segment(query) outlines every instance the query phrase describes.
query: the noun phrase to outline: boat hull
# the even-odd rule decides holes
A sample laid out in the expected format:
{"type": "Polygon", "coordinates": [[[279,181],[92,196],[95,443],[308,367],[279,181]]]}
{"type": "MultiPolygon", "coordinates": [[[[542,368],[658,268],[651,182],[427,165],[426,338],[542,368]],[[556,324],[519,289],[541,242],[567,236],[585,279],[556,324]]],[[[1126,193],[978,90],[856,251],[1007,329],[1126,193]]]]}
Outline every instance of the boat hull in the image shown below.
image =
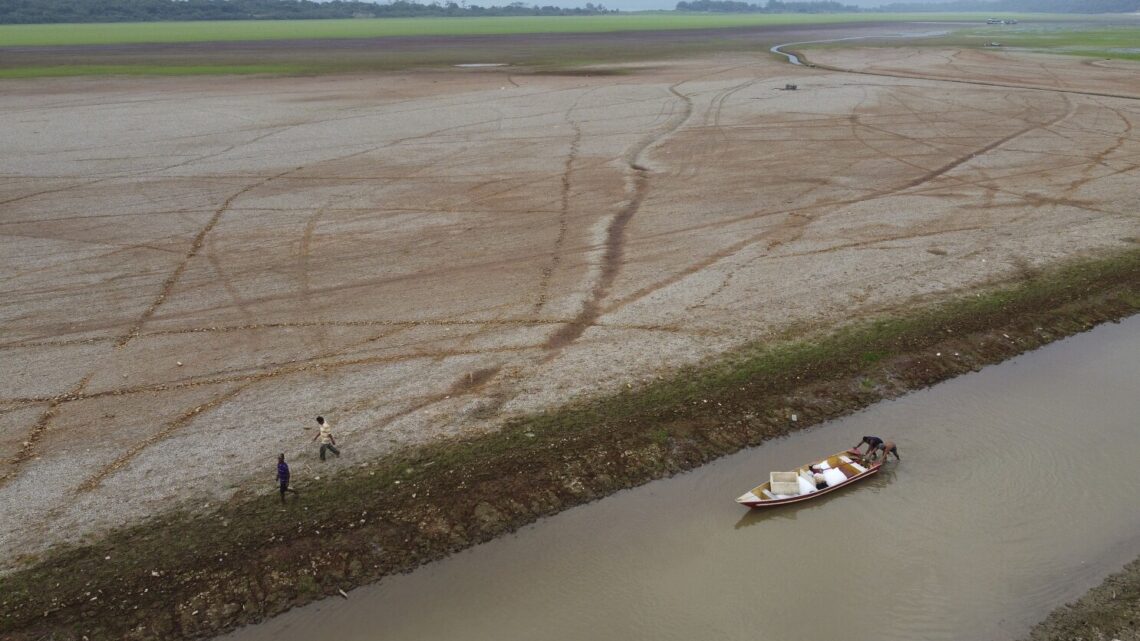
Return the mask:
{"type": "Polygon", "coordinates": [[[826,458],[798,468],[795,473],[800,474],[811,466],[827,462],[828,466],[843,470],[846,476],[848,470],[854,473],[841,482],[806,493],[791,496],[765,495],[770,483],[763,484],[736,499],[737,502],[751,508],[762,508],[773,507],[808,501],[840,490],[872,476],[879,472],[882,466],[882,461],[864,467],[852,460],[854,453],[850,451],[844,451],[826,458]]]}

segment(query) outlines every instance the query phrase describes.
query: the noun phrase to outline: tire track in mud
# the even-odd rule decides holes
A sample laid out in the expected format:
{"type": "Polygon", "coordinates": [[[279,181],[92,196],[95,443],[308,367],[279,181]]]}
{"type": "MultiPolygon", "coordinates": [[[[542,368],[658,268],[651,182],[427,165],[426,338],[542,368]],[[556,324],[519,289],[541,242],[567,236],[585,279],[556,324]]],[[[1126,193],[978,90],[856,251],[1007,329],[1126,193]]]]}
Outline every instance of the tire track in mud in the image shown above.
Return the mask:
{"type": "Polygon", "coordinates": [[[1020,84],[1014,84],[951,78],[913,74],[893,73],[882,71],[870,71],[849,69],[825,64],[813,63],[819,69],[836,72],[879,77],[885,77],[982,86],[998,87],[1021,90],[1080,95],[1131,100],[1140,100],[1140,96],[1136,95],[1105,93],[1020,84]]]}
{"type": "Polygon", "coordinates": [[[206,413],[233,398],[249,387],[253,383],[248,383],[243,385],[239,385],[184,413],[168,423],[160,430],[146,439],[132,446],[112,462],[82,482],[77,488],[76,493],[82,493],[94,490],[109,476],[126,466],[136,457],[147,448],[168,438],[199,416],[206,413]]]}
{"type": "Polygon", "coordinates": [[[0,205],[6,205],[44,195],[59,193],[100,183],[112,179],[108,177],[69,185],[30,193],[0,201],[0,205]]]}
{"type": "Polygon", "coordinates": [[[1064,113],[1044,123],[1033,123],[968,154],[963,155],[904,184],[894,191],[904,191],[931,181],[953,170],[978,156],[998,148],[1033,131],[1040,129],[1047,129],[1056,125],[1073,115],[1075,111],[1075,105],[1067,96],[1061,95],[1066,108],[1064,113]]]}
{"type": "MultiPolygon", "coordinates": [[[[115,340],[115,349],[122,349],[133,339],[139,335],[141,329],[168,297],[179,280],[191,260],[199,254],[207,237],[236,199],[247,193],[272,181],[303,169],[302,165],[257,181],[230,195],[214,213],[204,227],[200,229],[184,256],[175,269],[164,281],[158,295],[127,332],[115,340]]],[[[33,446],[39,435],[46,431],[60,404],[69,400],[77,400],[84,397],[83,390],[99,368],[98,364],[81,381],[77,386],[67,393],[50,402],[49,407],[33,427],[28,442],[33,446]]],[[[224,277],[216,260],[212,260],[225,287],[240,307],[245,311],[244,303],[233,289],[232,284],[224,277]]],[[[0,487],[8,479],[12,478],[19,468],[14,459],[13,469],[0,478],[0,487]]],[[[23,451],[17,457],[21,462],[30,458],[30,454],[23,451]]],[[[345,157],[351,157],[372,151],[371,149],[351,154],[345,157]]],[[[150,445],[148,443],[140,447],[139,451],[150,445]]]]}
{"type": "Polygon", "coordinates": [[[276,179],[297,171],[302,168],[295,168],[266,178],[245,187],[229,196],[199,231],[186,253],[174,270],[164,281],[157,296],[143,313],[128,330],[125,334],[121,335],[116,342],[116,348],[125,347],[132,339],[138,335],[142,327],[166,300],[181,277],[189,263],[201,250],[206,238],[235,200],[241,196],[276,179]]]}
{"type": "MultiPolygon", "coordinates": [[[[233,202],[243,195],[268,183],[305,169],[305,166],[298,166],[265,178],[242,189],[228,197],[194,239],[185,257],[172,274],[165,280],[158,296],[125,335],[120,336],[116,346],[122,348],[140,331],[142,326],[150,319],[158,308],[163,304],[191,260],[199,253],[205,242],[206,238],[224,214],[230,209],[233,202]]],[[[319,164],[344,160],[371,153],[380,149],[435,135],[442,132],[482,124],[483,121],[444,128],[423,134],[402,138],[332,159],[319,162],[319,164]]],[[[239,305],[244,305],[246,301],[242,300],[239,305]]]]}
{"type": "MultiPolygon", "coordinates": [[[[500,372],[504,366],[499,364],[470,371],[455,381],[447,391],[441,393],[429,394],[424,396],[407,407],[384,416],[380,419],[383,423],[388,424],[436,404],[455,397],[475,394],[485,389],[500,372]]],[[[493,401],[491,405],[483,408],[483,412],[493,412],[498,410],[508,399],[504,397],[493,401]]]]}
{"type": "MultiPolygon", "coordinates": [[[[1096,177],[1092,175],[1097,166],[1107,166],[1106,162],[1108,157],[1120,150],[1125,144],[1131,141],[1132,137],[1133,125],[1130,119],[1124,116],[1120,109],[1112,108],[1098,101],[1094,101],[1098,106],[1111,112],[1123,123],[1124,131],[1117,133],[1115,143],[1102,150],[1090,158],[1081,178],[1074,181],[1066,188],[1065,194],[1070,196],[1083,186],[1105,176],[1096,177]]],[[[1133,165],[1127,171],[1134,170],[1137,166],[1133,165]]],[[[1116,175],[1119,170],[1107,175],[1116,175]]]]}
{"type": "MultiPolygon", "coordinates": [[[[271,131],[255,136],[249,140],[235,143],[220,151],[194,157],[184,161],[161,167],[135,170],[108,175],[92,180],[28,194],[1,201],[0,206],[44,195],[64,192],[114,180],[151,175],[190,165],[194,163],[223,155],[243,146],[257,142],[263,139],[289,129],[311,123],[312,121],[270,126],[271,131]]],[[[231,135],[250,130],[246,129],[239,129],[232,132],[222,132],[207,134],[211,136],[220,135],[231,135]]],[[[253,131],[264,129],[264,127],[257,127],[253,131]]]]}
{"type": "MultiPolygon", "coordinates": [[[[464,349],[482,335],[490,331],[497,326],[497,322],[506,320],[500,314],[498,318],[492,319],[488,322],[477,324],[473,323],[474,329],[462,337],[453,349],[448,352],[438,354],[431,359],[433,365],[437,365],[449,357],[448,354],[462,352],[470,353],[474,351],[464,349]]],[[[493,123],[500,129],[504,120],[512,120],[516,118],[524,118],[529,116],[506,117],[501,111],[495,109],[497,115],[494,119],[445,128],[409,138],[396,141],[387,146],[404,143],[412,140],[427,139],[448,131],[457,130],[475,126],[493,123]]],[[[524,181],[523,185],[509,185],[504,189],[469,200],[467,204],[499,196],[503,194],[534,183],[545,181],[547,177],[542,177],[536,180],[524,181]]],[[[477,374],[483,376],[484,372],[489,372],[478,387],[480,390],[503,367],[500,365],[492,368],[485,368],[468,373],[468,377],[477,374]]],[[[404,413],[412,413],[446,398],[446,395],[436,395],[414,406],[404,413]]],[[[469,190],[469,194],[478,189],[492,185],[507,183],[508,179],[495,179],[480,184],[469,190]]],[[[362,407],[370,407],[373,399],[361,399],[355,406],[362,407]]],[[[581,97],[580,95],[565,113],[569,114],[577,104],[581,97]]],[[[428,167],[421,167],[417,172],[427,171],[428,167]]],[[[577,123],[575,123],[575,129],[580,137],[577,123]]],[[[572,163],[573,157],[568,162],[568,166],[572,163]]],[[[565,208],[561,217],[565,218],[565,208]]],[[[309,294],[308,288],[306,289],[306,298],[309,294]]],[[[395,418],[404,415],[398,413],[395,418]]],[[[575,145],[579,142],[575,139],[575,145]]],[[[395,419],[390,417],[388,421],[395,419]]],[[[571,169],[567,167],[567,172],[571,169]]]]}
{"type": "MultiPolygon", "coordinates": [[[[366,357],[331,363],[321,361],[342,356],[347,352],[373,342],[408,330],[412,326],[394,326],[385,331],[325,353],[312,356],[296,366],[247,374],[217,377],[206,381],[191,381],[184,384],[174,384],[165,391],[237,382],[238,386],[185,413],[165,426],[162,430],[134,446],[126,453],[79,486],[77,492],[89,491],[96,488],[104,479],[127,465],[143,451],[164,441],[202,414],[230,400],[240,393],[269,378],[307,371],[326,372],[344,367],[381,362],[388,363],[400,360],[413,360],[430,357],[435,363],[455,355],[484,353],[478,350],[467,350],[457,349],[432,355],[412,354],[391,357],[371,358],[366,357]]],[[[499,366],[477,370],[467,374],[467,381],[478,378],[478,386],[471,385],[468,392],[482,388],[499,370],[499,366]]],[[[408,410],[404,414],[416,411],[448,397],[442,394],[434,396],[408,410]]],[[[111,394],[116,396],[137,391],[120,387],[111,394]]],[[[466,393],[457,390],[466,389],[460,380],[452,389],[451,394],[466,393]]],[[[460,345],[461,349],[475,334],[468,336],[460,345]]],[[[387,417],[385,421],[393,420],[403,414],[398,413],[392,417],[387,417]]],[[[522,346],[519,350],[533,349],[533,346],[522,346]]],[[[326,324],[316,323],[311,325],[325,328],[326,324]]],[[[506,348],[497,351],[507,352],[513,350],[506,348]]],[[[103,394],[94,394],[86,397],[92,398],[103,394]]],[[[358,403],[360,409],[366,406],[358,403]]]]}
{"type": "Polygon", "coordinates": [[[601,305],[620,270],[624,251],[626,228],[648,194],[650,170],[642,163],[642,154],[650,147],[661,142],[682,127],[692,114],[693,108],[692,100],[677,89],[684,81],[680,81],[669,87],[669,91],[680,100],[681,110],[656,133],[645,138],[628,149],[624,158],[630,172],[630,196],[626,203],[611,220],[605,231],[602,254],[598,268],[598,275],[581,309],[577,315],[548,338],[544,346],[548,350],[556,352],[573,342],[595,323],[602,310],[601,305]]]}
{"type": "MultiPolygon", "coordinates": [[[[225,333],[279,329],[300,329],[318,327],[392,327],[396,328],[484,326],[493,327],[525,327],[549,325],[561,325],[565,320],[542,318],[505,319],[453,319],[408,321],[392,320],[304,321],[199,327],[141,332],[137,338],[147,338],[193,334],[225,333]]],[[[19,342],[0,345],[0,350],[39,347],[62,347],[111,342],[117,339],[113,335],[69,340],[19,342]]],[[[686,330],[678,327],[647,324],[626,323],[610,325],[618,329],[701,334],[696,330],[686,330]]]]}
{"type": "MultiPolygon", "coordinates": [[[[268,368],[248,374],[219,375],[215,373],[204,377],[172,382],[114,388],[97,392],[83,393],[82,388],[49,397],[27,397],[0,399],[0,403],[24,406],[31,404],[56,404],[112,396],[171,391],[210,385],[265,379],[313,370],[330,370],[346,367],[427,359],[435,359],[496,353],[516,353],[542,348],[541,344],[525,345],[479,350],[453,349],[380,356],[373,356],[329,362],[321,362],[341,355],[348,350],[418,326],[474,326],[511,327],[541,325],[562,325],[565,321],[556,320],[522,321],[503,320],[499,321],[457,321],[452,323],[434,322],[411,322],[400,324],[381,322],[345,322],[285,324],[274,324],[272,328],[286,328],[328,326],[386,326],[390,330],[331,352],[315,355],[296,362],[269,364],[268,368]]],[[[719,336],[719,332],[665,325],[614,324],[613,328],[621,330],[655,332],[699,336],[719,336]]],[[[214,331],[240,331],[251,328],[233,327],[166,332],[160,335],[214,331]]]]}
{"type": "Polygon", "coordinates": [[[256,382],[278,377],[308,372],[332,370],[365,365],[385,364],[409,361],[504,353],[519,353],[540,348],[540,345],[519,345],[497,348],[460,350],[439,350],[427,352],[378,356],[369,356],[329,362],[325,359],[335,357],[339,352],[319,355],[302,360],[249,374],[225,376],[215,376],[170,383],[159,383],[110,389],[94,392],[86,392],[74,389],[66,393],[50,397],[31,397],[4,399],[4,403],[31,404],[62,404],[68,402],[146,393],[165,392],[229,383],[256,382]]]}
{"type": "MultiPolygon", "coordinates": [[[[165,425],[163,429],[130,448],[127,452],[85,481],[76,489],[76,493],[82,493],[94,489],[113,473],[122,469],[148,448],[161,443],[192,422],[198,417],[236,397],[240,393],[252,387],[259,382],[278,374],[270,372],[265,376],[254,375],[234,376],[227,381],[239,383],[237,387],[222,393],[203,404],[196,406],[165,425]]],[[[347,351],[407,330],[408,326],[393,328],[336,350],[307,359],[307,363],[315,363],[321,360],[341,356],[347,351]]],[[[178,388],[185,389],[191,387],[201,387],[200,383],[178,388]]]]}
{"type": "Polygon", "coordinates": [[[570,144],[570,149],[565,161],[564,170],[561,181],[560,205],[557,234],[553,245],[549,264],[544,268],[540,279],[538,300],[533,311],[535,313],[540,313],[547,302],[549,294],[549,284],[554,272],[558,269],[562,258],[563,249],[568,231],[570,211],[570,200],[572,184],[571,180],[574,169],[574,164],[579,153],[582,136],[581,123],[573,122],[574,135],[570,144]]]}
{"type": "MultiPolygon", "coordinates": [[[[305,372],[317,372],[354,366],[431,358],[442,359],[454,356],[517,352],[535,349],[531,346],[490,350],[457,350],[428,354],[411,354],[395,356],[358,358],[330,363],[320,361],[337,356],[349,349],[382,337],[380,336],[328,353],[315,356],[302,363],[249,375],[219,377],[176,384],[141,386],[84,394],[82,390],[90,379],[90,375],[73,392],[55,397],[33,431],[34,440],[46,429],[57,408],[66,402],[129,394],[162,392],[233,383],[237,386],[182,414],[153,435],[129,448],[125,453],[80,484],[76,491],[80,493],[95,489],[104,479],[126,466],[143,451],[165,440],[200,416],[230,400],[259,382],[272,378],[305,372]]],[[[501,369],[494,367],[470,372],[466,380],[478,379],[478,385],[464,386],[461,379],[452,390],[479,389],[501,369]]],[[[18,464],[31,457],[29,446],[12,460],[13,469],[0,478],[0,488],[10,478],[16,476],[18,464]]],[[[416,411],[446,397],[440,394],[440,398],[433,397],[407,412],[416,411]]],[[[399,327],[396,332],[405,330],[399,327]]]]}
{"type": "Polygon", "coordinates": [[[546,305],[549,293],[550,280],[561,262],[563,247],[568,232],[570,205],[570,199],[574,166],[579,154],[582,137],[581,122],[569,120],[583,98],[594,90],[590,89],[578,96],[564,113],[564,119],[570,122],[573,130],[568,152],[565,158],[561,177],[560,202],[558,221],[558,229],[548,264],[543,269],[540,276],[538,291],[538,298],[531,313],[539,313],[546,305]]]}
{"type": "MultiPolygon", "coordinates": [[[[168,438],[199,415],[228,401],[257,382],[276,376],[311,370],[321,370],[411,358],[415,359],[470,354],[484,355],[490,352],[517,351],[533,349],[533,345],[502,350],[453,350],[434,354],[414,354],[397,357],[374,357],[327,363],[314,362],[286,367],[244,376],[218,377],[172,385],[147,386],[151,392],[213,384],[238,383],[237,387],[178,417],[146,440],[135,445],[117,459],[81,484],[78,491],[89,491],[97,487],[105,478],[126,466],[145,449],[168,438]]],[[[227,198],[197,235],[180,263],[164,282],[160,293],[127,333],[114,341],[120,349],[140,335],[142,328],[171,294],[191,260],[201,253],[208,236],[238,197],[270,181],[303,168],[299,167],[250,185],[227,198]]],[[[639,175],[631,204],[611,223],[609,237],[617,240],[604,255],[612,266],[602,270],[602,291],[612,281],[620,255],[620,241],[625,224],[635,211],[644,195],[645,169],[631,161],[630,165],[639,175]]],[[[81,385],[54,399],[36,427],[38,433],[44,431],[61,403],[101,396],[143,392],[143,388],[122,388],[91,394],[84,394],[86,383],[95,372],[91,372],[81,385]]],[[[466,379],[461,379],[450,392],[467,393],[480,389],[497,374],[502,365],[470,373],[466,379]]],[[[409,413],[439,400],[432,397],[404,412],[409,413]]],[[[211,262],[222,277],[216,256],[211,253],[211,262]]],[[[231,297],[240,304],[240,296],[228,286],[231,297]]],[[[633,159],[645,148],[656,140],[650,140],[635,152],[633,159]]],[[[579,126],[575,122],[576,146],[581,135],[579,126]]],[[[391,143],[387,146],[426,136],[416,136],[391,143]]],[[[572,169],[573,157],[567,160],[567,174],[572,169]]],[[[324,354],[310,360],[329,358],[331,354],[324,354]]],[[[689,101],[671,88],[671,92],[689,101]]],[[[486,329],[488,323],[476,323],[486,329]]],[[[372,336],[365,343],[378,339],[372,336]]],[[[313,326],[327,326],[316,322],[313,326]]],[[[91,340],[76,341],[87,344],[91,340]]],[[[683,118],[672,129],[681,125],[683,118]]],[[[404,325],[394,331],[403,331],[404,325]]]]}
{"type": "MultiPolygon", "coordinates": [[[[17,476],[24,463],[35,456],[35,448],[47,430],[59,407],[65,400],[53,400],[48,402],[48,407],[40,416],[30,430],[22,443],[19,451],[9,460],[10,468],[0,476],[0,488],[4,487],[9,481],[17,476]]],[[[81,379],[69,394],[81,394],[95,373],[91,372],[81,379]]]]}
{"type": "MultiPolygon", "coordinates": [[[[728,99],[740,91],[755,85],[760,79],[754,78],[720,90],[715,94],[704,111],[701,126],[710,129],[713,135],[701,135],[692,144],[686,146],[689,157],[694,155],[692,147],[699,146],[699,153],[707,153],[709,149],[714,155],[715,161],[704,163],[680,163],[680,168],[674,172],[673,176],[684,176],[688,178],[695,178],[706,167],[722,161],[729,153],[728,146],[731,140],[721,122],[723,108],[728,99]]],[[[724,71],[733,71],[739,67],[732,67],[724,71]]]]}
{"type": "MultiPolygon", "coordinates": [[[[612,312],[664,288],[670,286],[735,254],[747,247],[767,239],[771,239],[770,248],[798,239],[808,225],[818,216],[805,213],[833,207],[857,204],[889,196],[918,187],[947,173],[978,156],[993,150],[1032,131],[1052,127],[1073,115],[1075,106],[1067,96],[1062,96],[1066,107],[1065,112],[1047,122],[1032,124],[968,154],[964,154],[947,163],[903,184],[856,198],[815,204],[793,210],[778,212],[759,212],[761,216],[785,213],[789,219],[775,230],[768,230],[740,240],[665,278],[640,289],[609,306],[604,312],[612,312]]],[[[825,253],[845,248],[838,246],[812,253],[825,253]]]]}

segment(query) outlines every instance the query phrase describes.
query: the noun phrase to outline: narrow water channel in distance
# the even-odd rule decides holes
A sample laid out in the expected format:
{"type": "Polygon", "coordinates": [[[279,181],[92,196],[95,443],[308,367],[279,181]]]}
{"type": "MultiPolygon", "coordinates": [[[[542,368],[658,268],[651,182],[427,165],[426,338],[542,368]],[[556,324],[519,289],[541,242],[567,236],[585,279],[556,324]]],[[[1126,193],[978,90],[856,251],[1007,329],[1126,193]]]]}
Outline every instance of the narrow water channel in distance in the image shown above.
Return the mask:
{"type": "Polygon", "coordinates": [[[726,458],[695,471],[638,488],[545,519],[514,534],[403,575],[292,612],[225,637],[232,640],[566,641],[702,640],[990,640],[1018,638],[1056,606],[1072,600],[1140,553],[1140,320],[1139,316],[1059,342],[1015,359],[726,458]],[[747,511],[732,500],[777,471],[853,446],[866,433],[896,440],[903,460],[876,477],[814,502],[764,511],[747,511]]]}

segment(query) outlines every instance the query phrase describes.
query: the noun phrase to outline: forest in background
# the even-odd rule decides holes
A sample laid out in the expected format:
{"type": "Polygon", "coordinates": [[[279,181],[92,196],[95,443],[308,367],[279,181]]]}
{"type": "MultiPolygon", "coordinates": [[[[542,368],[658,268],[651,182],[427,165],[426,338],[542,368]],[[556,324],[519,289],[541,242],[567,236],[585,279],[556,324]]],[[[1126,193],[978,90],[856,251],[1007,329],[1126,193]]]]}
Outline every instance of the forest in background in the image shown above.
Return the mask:
{"type": "Polygon", "coordinates": [[[532,5],[516,2],[503,6],[484,7],[461,2],[423,4],[401,0],[383,4],[353,0],[334,0],[330,2],[316,2],[308,0],[0,0],[0,24],[123,22],[225,20],[266,20],[416,17],[587,15],[615,13],[600,4],[587,3],[584,8],[566,8],[532,5]]]}
{"type": "MultiPolygon", "coordinates": [[[[480,6],[461,1],[421,3],[404,0],[382,3],[348,0],[318,2],[307,0],[0,0],[0,24],[92,23],[224,20],[263,20],[488,16],[578,16],[617,13],[601,4],[588,3],[582,8],[566,8],[513,2],[504,6],[480,6]]],[[[828,0],[814,1],[769,0],[765,3],[750,3],[739,0],[683,0],[675,5],[678,11],[720,13],[824,13],[889,12],[976,12],[1125,13],[1140,11],[1140,0],[957,0],[935,3],[916,3],[896,2],[869,10],[828,0]]]]}

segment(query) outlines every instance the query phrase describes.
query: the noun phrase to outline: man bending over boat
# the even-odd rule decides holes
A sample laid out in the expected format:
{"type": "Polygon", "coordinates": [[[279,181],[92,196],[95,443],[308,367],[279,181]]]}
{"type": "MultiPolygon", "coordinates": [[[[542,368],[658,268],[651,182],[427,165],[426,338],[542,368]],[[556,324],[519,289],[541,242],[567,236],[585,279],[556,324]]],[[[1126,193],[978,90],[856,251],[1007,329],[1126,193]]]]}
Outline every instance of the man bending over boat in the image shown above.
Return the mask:
{"type": "Polygon", "coordinates": [[[873,459],[876,452],[882,452],[882,458],[884,462],[889,454],[893,454],[897,460],[901,460],[898,453],[897,447],[893,442],[884,440],[875,436],[864,436],[860,442],[851,451],[869,460],[873,459]],[[858,449],[864,444],[868,445],[868,451],[864,454],[858,449]]]}
{"type": "Polygon", "coordinates": [[[885,463],[889,455],[893,454],[897,460],[901,461],[901,458],[898,453],[897,446],[891,441],[886,441],[878,448],[877,452],[881,453],[881,460],[885,463]]]}

